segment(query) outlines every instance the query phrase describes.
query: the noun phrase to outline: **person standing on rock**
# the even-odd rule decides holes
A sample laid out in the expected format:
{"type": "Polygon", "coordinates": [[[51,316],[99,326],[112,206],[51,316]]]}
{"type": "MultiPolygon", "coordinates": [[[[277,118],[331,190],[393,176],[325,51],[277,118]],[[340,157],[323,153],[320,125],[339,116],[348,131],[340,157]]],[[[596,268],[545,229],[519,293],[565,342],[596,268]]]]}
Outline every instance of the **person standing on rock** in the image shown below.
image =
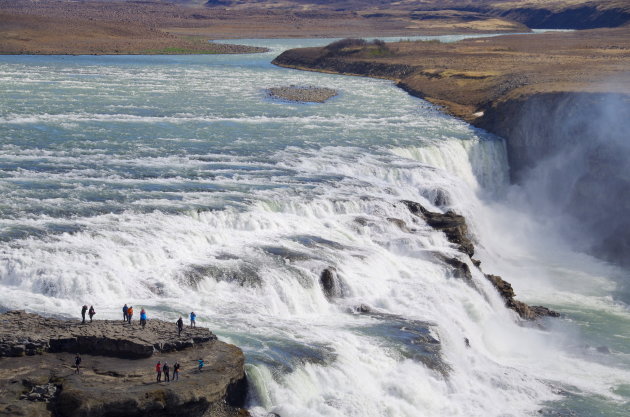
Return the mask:
{"type": "Polygon", "coordinates": [[[93,321],[93,317],[96,313],[95,314],[95,310],[93,306],[90,306],[89,312],[88,312],[90,319],[91,324],[93,321]]]}
{"type": "Polygon", "coordinates": [[[75,373],[78,374],[80,373],[80,365],[82,360],[78,352],[75,357],[75,373]]]}
{"type": "MultiPolygon", "coordinates": [[[[140,323],[143,329],[145,328],[147,319],[146,311],[142,307],[140,314],[140,323]]],[[[166,362],[165,365],[166,367],[166,362]]]]}
{"type": "Polygon", "coordinates": [[[123,315],[123,321],[126,322],[128,321],[128,308],[127,304],[125,304],[122,309],[123,315]]]}
{"type": "Polygon", "coordinates": [[[165,362],[162,368],[165,378],[165,382],[170,382],[170,368],[167,362],[165,362]]]}
{"type": "Polygon", "coordinates": [[[179,377],[179,372],[180,366],[177,360],[173,366],[173,376],[172,380],[174,381],[178,381],[179,377]]]}
{"type": "Polygon", "coordinates": [[[85,324],[86,313],[88,309],[87,305],[83,305],[81,312],[82,318],[82,323],[85,324]]]}
{"type": "Polygon", "coordinates": [[[133,314],[133,306],[130,306],[127,311],[127,319],[129,324],[131,324],[131,322],[133,314]]]}
{"type": "Polygon", "coordinates": [[[184,326],[182,317],[180,316],[176,323],[177,323],[178,333],[178,337],[180,337],[184,326]]]}
{"type": "Polygon", "coordinates": [[[191,312],[190,315],[190,327],[196,327],[196,314],[193,312],[191,312]]]}
{"type": "Polygon", "coordinates": [[[157,381],[158,383],[161,382],[162,370],[161,362],[159,361],[158,361],[155,368],[157,375],[157,381]]]}
{"type": "Polygon", "coordinates": [[[198,361],[198,371],[201,372],[202,372],[202,369],[204,365],[204,360],[201,358],[199,358],[198,361]]]}

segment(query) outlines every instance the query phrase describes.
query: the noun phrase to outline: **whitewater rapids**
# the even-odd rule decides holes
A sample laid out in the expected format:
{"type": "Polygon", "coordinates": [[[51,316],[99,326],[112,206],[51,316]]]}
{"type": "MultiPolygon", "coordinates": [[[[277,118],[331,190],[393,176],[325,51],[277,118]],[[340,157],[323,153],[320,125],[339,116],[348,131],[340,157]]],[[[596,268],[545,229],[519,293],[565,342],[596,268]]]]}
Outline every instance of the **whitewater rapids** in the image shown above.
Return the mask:
{"type": "Polygon", "coordinates": [[[443,114],[438,109],[395,88],[390,82],[279,69],[268,64],[279,49],[298,45],[298,41],[257,42],[275,47],[271,54],[232,56],[77,57],[0,57],[0,156],[2,200],[0,226],[0,307],[76,318],[82,304],[94,304],[101,318],[117,318],[124,302],[168,321],[195,310],[199,322],[245,350],[250,388],[248,407],[255,417],[276,413],[282,417],[339,416],[523,416],[558,409],[585,411],[594,406],[611,416],[619,415],[628,401],[628,339],[621,329],[630,322],[628,308],[614,299],[616,269],[571,251],[551,231],[541,230],[530,211],[509,204],[508,168],[503,141],[443,114]],[[545,327],[522,325],[468,258],[399,203],[404,199],[416,201],[435,212],[452,209],[466,216],[485,273],[501,273],[522,300],[544,303],[569,315],[569,319],[549,321],[545,327]],[[290,104],[266,98],[264,88],[289,85],[320,85],[342,92],[325,105],[290,104]],[[440,345],[439,354],[422,353],[404,330],[419,325],[440,345]],[[334,266],[340,287],[339,297],[327,299],[319,282],[322,270],[334,266]],[[474,287],[457,278],[440,257],[456,257],[472,268],[474,287]],[[610,328],[595,335],[581,333],[581,325],[603,314],[610,328]],[[366,305],[379,314],[357,314],[359,305],[366,305]],[[601,340],[613,352],[606,355],[595,349],[601,340]],[[403,220],[412,233],[390,219],[403,220]]]}

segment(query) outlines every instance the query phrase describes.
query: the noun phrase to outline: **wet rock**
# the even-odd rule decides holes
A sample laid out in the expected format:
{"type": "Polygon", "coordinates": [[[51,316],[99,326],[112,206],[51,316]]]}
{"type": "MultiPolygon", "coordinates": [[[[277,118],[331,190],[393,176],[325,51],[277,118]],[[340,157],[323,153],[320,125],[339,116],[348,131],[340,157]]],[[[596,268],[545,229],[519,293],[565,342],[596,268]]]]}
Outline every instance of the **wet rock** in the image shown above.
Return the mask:
{"type": "Polygon", "coordinates": [[[298,235],[300,236],[295,236],[290,239],[293,240],[305,246],[310,247],[324,246],[340,250],[345,248],[344,246],[336,242],[316,236],[312,235],[298,235]]]}
{"type": "Polygon", "coordinates": [[[611,353],[610,349],[606,346],[600,346],[595,349],[598,351],[598,352],[606,354],[610,354],[611,353]]]}
{"type": "Polygon", "coordinates": [[[432,334],[431,329],[435,325],[428,322],[417,320],[411,320],[397,315],[375,312],[371,310],[359,313],[376,319],[376,324],[357,329],[371,336],[377,335],[382,339],[392,342],[392,349],[398,350],[401,355],[406,358],[423,363],[426,366],[446,376],[450,372],[450,368],[442,358],[440,341],[432,334]]]}
{"type": "Polygon", "coordinates": [[[363,217],[356,217],[354,220],[356,223],[362,226],[367,226],[369,220],[363,217]]]}
{"type": "Polygon", "coordinates": [[[393,224],[397,226],[398,228],[404,232],[409,233],[413,233],[411,232],[415,231],[408,228],[406,223],[402,220],[397,218],[387,218],[388,221],[393,224]]]}
{"type": "Polygon", "coordinates": [[[329,299],[337,298],[343,296],[343,291],[336,269],[333,267],[328,267],[321,272],[320,279],[320,284],[325,296],[329,299]]]}
{"type": "Polygon", "coordinates": [[[424,219],[428,225],[437,230],[444,232],[448,240],[452,243],[458,246],[458,249],[470,256],[474,255],[474,246],[468,235],[468,230],[465,219],[463,216],[457,214],[452,211],[448,211],[444,214],[435,212],[430,212],[419,203],[403,199],[402,203],[406,205],[410,212],[424,219]]]}
{"type": "Polygon", "coordinates": [[[446,257],[440,257],[444,262],[452,267],[453,277],[466,280],[467,282],[472,283],[472,274],[470,268],[467,263],[460,260],[456,258],[446,257]]]}
{"type": "Polygon", "coordinates": [[[484,275],[494,286],[504,300],[507,307],[517,312],[521,318],[528,320],[534,320],[543,317],[559,317],[560,314],[545,307],[539,306],[530,306],[522,302],[515,299],[515,293],[510,283],[503,280],[500,276],[488,274],[484,275]]]}
{"type": "Polygon", "coordinates": [[[259,287],[262,283],[262,279],[256,266],[251,263],[230,258],[218,264],[206,265],[191,265],[184,273],[184,282],[191,286],[196,288],[203,279],[210,278],[220,282],[226,282],[235,283],[241,286],[248,287],[259,287]]]}
{"type": "Polygon", "coordinates": [[[306,253],[296,251],[282,247],[267,246],[261,248],[268,254],[283,258],[283,259],[291,261],[302,261],[312,259],[312,256],[306,253]]]}
{"type": "Polygon", "coordinates": [[[546,316],[551,317],[561,317],[561,314],[546,307],[542,306],[530,306],[530,308],[534,313],[536,317],[542,317],[546,316]]]}

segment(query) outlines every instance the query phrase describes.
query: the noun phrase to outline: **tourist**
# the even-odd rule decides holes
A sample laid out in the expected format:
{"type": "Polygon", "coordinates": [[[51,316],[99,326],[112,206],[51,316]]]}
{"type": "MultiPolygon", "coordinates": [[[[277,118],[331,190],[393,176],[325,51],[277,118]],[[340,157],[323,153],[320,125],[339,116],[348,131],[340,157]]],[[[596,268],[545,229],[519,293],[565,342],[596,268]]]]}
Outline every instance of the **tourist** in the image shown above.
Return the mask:
{"type": "Polygon", "coordinates": [[[196,318],[196,314],[193,312],[191,312],[190,315],[190,327],[196,327],[196,321],[195,323],[196,318]]]}
{"type": "Polygon", "coordinates": [[[75,373],[78,374],[80,373],[80,365],[82,360],[78,352],[75,357],[75,373]]]}
{"type": "Polygon", "coordinates": [[[181,316],[180,316],[176,323],[177,323],[178,333],[178,337],[181,336],[181,333],[183,329],[183,320],[181,316]]]}
{"type": "Polygon", "coordinates": [[[147,319],[146,311],[142,307],[140,314],[140,323],[143,329],[145,328],[147,319]]]}
{"type": "Polygon", "coordinates": [[[198,359],[198,368],[199,372],[201,372],[204,365],[204,362],[202,358],[198,359]]]}
{"type": "Polygon", "coordinates": [[[130,306],[127,311],[127,319],[129,324],[131,324],[131,322],[133,314],[133,306],[130,306]]]}
{"type": "Polygon", "coordinates": [[[160,361],[158,361],[155,368],[157,375],[157,381],[158,383],[161,382],[162,369],[160,361]]]}
{"type": "Polygon", "coordinates": [[[174,381],[178,381],[179,376],[179,372],[180,366],[177,360],[173,366],[173,376],[172,380],[174,381]]]}
{"type": "Polygon", "coordinates": [[[85,319],[86,313],[88,309],[87,305],[83,305],[81,312],[82,317],[82,321],[83,325],[85,323],[85,319]]]}
{"type": "Polygon", "coordinates": [[[170,382],[170,378],[169,375],[170,369],[168,364],[165,360],[165,362],[162,367],[165,378],[165,382],[170,382]]]}
{"type": "Polygon", "coordinates": [[[125,304],[122,309],[123,315],[123,321],[126,322],[128,321],[128,308],[127,304],[125,304]]]}
{"type": "Polygon", "coordinates": [[[90,306],[89,312],[88,313],[90,318],[90,322],[94,321],[93,320],[93,316],[97,313],[95,313],[95,310],[93,306],[90,306]]]}

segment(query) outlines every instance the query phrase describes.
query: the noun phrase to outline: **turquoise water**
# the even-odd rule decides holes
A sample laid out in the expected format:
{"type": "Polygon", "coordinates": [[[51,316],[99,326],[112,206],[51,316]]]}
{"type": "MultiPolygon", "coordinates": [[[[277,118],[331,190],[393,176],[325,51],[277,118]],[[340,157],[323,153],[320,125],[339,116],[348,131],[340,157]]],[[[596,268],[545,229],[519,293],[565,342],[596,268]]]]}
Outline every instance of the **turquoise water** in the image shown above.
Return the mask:
{"type": "Polygon", "coordinates": [[[270,62],[283,48],[327,43],[323,40],[261,40],[244,42],[273,48],[268,54],[215,56],[0,56],[0,284],[2,309],[18,308],[73,317],[84,303],[94,304],[105,317],[117,317],[122,302],[145,307],[151,316],[175,320],[178,315],[194,309],[202,323],[245,350],[251,387],[248,408],[258,417],[274,411],[283,416],[514,416],[548,414],[621,416],[628,406],[629,308],[617,300],[615,281],[624,272],[572,251],[548,230],[539,230],[529,210],[509,204],[508,169],[503,141],[441,113],[438,109],[399,90],[389,81],[296,71],[273,67],[270,62]],[[551,306],[566,314],[565,319],[549,321],[545,329],[520,325],[479,271],[472,269],[476,289],[454,278],[440,256],[461,257],[445,238],[406,211],[400,199],[417,200],[434,211],[453,209],[467,216],[485,272],[502,274],[514,286],[521,299],[551,306]],[[340,94],[325,104],[298,104],[269,99],[266,88],[294,84],[337,88],[340,94]],[[322,269],[335,267],[339,296],[328,300],[318,283],[322,269]],[[418,337],[439,342],[439,352],[417,344],[418,337]],[[352,314],[360,303],[370,306],[378,315],[352,314]],[[403,231],[390,219],[401,219],[415,232],[403,231]]]}

